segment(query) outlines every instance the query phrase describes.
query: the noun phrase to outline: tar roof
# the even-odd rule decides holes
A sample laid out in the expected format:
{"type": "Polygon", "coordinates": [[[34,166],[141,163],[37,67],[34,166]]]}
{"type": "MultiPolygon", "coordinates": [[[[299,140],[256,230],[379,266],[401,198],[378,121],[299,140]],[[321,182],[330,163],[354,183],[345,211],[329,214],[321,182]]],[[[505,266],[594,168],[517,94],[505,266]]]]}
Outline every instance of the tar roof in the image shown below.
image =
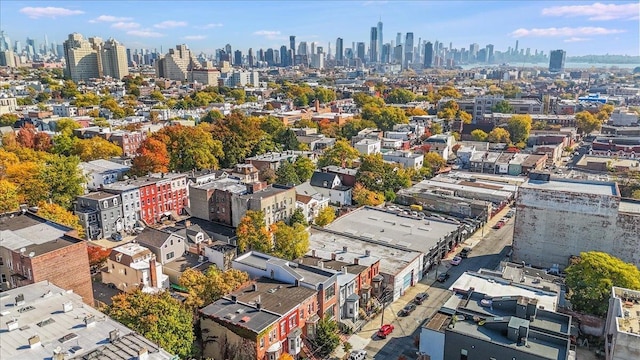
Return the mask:
{"type": "Polygon", "coordinates": [[[250,304],[254,304],[259,300],[263,309],[282,315],[286,314],[299,305],[310,298],[316,296],[317,291],[305,287],[288,284],[267,278],[263,277],[256,280],[255,286],[252,285],[231,294],[237,297],[238,302],[250,304]]]}
{"type": "Polygon", "coordinates": [[[537,189],[551,191],[555,191],[570,192],[584,194],[604,195],[615,196],[619,196],[617,185],[612,182],[607,182],[585,181],[565,179],[552,179],[548,181],[530,180],[520,187],[527,189],[537,189]]]}
{"type": "Polygon", "coordinates": [[[15,251],[25,247],[27,253],[34,251],[37,255],[73,244],[80,241],[72,237],[65,236],[71,229],[62,225],[57,224],[38,217],[29,213],[24,214],[19,214],[12,217],[4,217],[0,218],[0,246],[15,251]]]}
{"type": "Polygon", "coordinates": [[[80,198],[96,200],[101,200],[113,198],[119,196],[117,195],[101,191],[97,191],[99,192],[93,192],[85,195],[79,196],[77,197],[80,198]]]}
{"type": "Polygon", "coordinates": [[[229,298],[223,298],[203,308],[199,311],[203,316],[216,319],[244,328],[248,329],[257,334],[271,326],[282,318],[278,315],[267,311],[259,310],[254,306],[233,301],[229,298]]]}
{"type": "Polygon", "coordinates": [[[331,253],[336,253],[336,258],[339,260],[348,258],[349,254],[366,254],[367,250],[372,255],[360,257],[360,264],[365,264],[370,258],[380,261],[380,272],[385,274],[396,275],[418,258],[423,255],[419,252],[392,247],[374,243],[352,237],[344,236],[314,228],[311,231],[309,256],[315,250],[316,255],[325,258],[331,258],[331,253]],[[344,247],[348,247],[348,253],[343,253],[344,247]]]}
{"type": "MultiPolygon", "coordinates": [[[[129,359],[143,347],[148,348],[150,360],[171,359],[171,355],[154,344],[138,335],[130,336],[131,330],[97,310],[83,303],[80,296],[60,288],[47,281],[37,283],[10,290],[0,295],[0,309],[3,320],[0,324],[0,359],[36,359],[51,358],[55,348],[60,347],[61,351],[67,354],[66,358],[72,356],[86,358],[97,349],[110,351],[112,355],[109,359],[129,359]],[[122,341],[109,345],[109,333],[114,330],[118,330],[122,341]],[[31,348],[28,339],[37,334],[41,344],[31,348]],[[9,331],[7,321],[17,320],[18,329],[9,331]],[[24,304],[17,305],[15,300],[21,293],[24,297],[24,304]],[[85,325],[85,319],[89,320],[90,326],[85,325]]],[[[97,357],[98,359],[108,359],[106,357],[97,357]]]]}
{"type": "Polygon", "coordinates": [[[439,240],[458,230],[459,225],[448,222],[431,219],[427,220],[406,216],[369,207],[363,207],[347,214],[337,219],[326,228],[346,235],[361,237],[365,240],[372,240],[379,243],[392,245],[396,247],[417,251],[427,254],[433,247],[437,246],[439,240]]]}

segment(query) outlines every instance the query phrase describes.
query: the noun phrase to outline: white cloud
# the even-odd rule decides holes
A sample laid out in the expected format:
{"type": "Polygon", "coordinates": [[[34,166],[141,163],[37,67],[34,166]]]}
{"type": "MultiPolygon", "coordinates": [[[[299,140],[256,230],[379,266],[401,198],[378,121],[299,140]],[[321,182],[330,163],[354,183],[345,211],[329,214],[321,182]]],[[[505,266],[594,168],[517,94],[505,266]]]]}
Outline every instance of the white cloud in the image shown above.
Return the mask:
{"type": "Polygon", "coordinates": [[[34,19],[43,18],[54,18],[66,16],[79,15],[84,14],[84,11],[79,10],[75,10],[57,7],[24,7],[19,10],[19,12],[26,15],[30,18],[34,19]]]}
{"type": "Polygon", "coordinates": [[[281,33],[280,31],[270,30],[260,30],[254,32],[253,35],[262,36],[270,40],[280,39],[282,38],[281,33]]]}
{"type": "Polygon", "coordinates": [[[119,17],[108,15],[101,15],[96,18],[88,21],[91,23],[108,22],[125,22],[130,21],[134,18],[128,17],[119,17]]]}
{"type": "Polygon", "coordinates": [[[572,37],[570,38],[566,39],[563,41],[567,43],[576,42],[582,42],[591,40],[590,38],[572,37]]]}
{"type": "Polygon", "coordinates": [[[134,22],[117,22],[113,24],[112,23],[111,28],[123,30],[127,30],[136,29],[142,26],[138,23],[134,22]]]}
{"type": "Polygon", "coordinates": [[[162,33],[156,32],[152,30],[146,29],[140,29],[138,30],[133,30],[127,31],[127,34],[130,35],[140,37],[151,38],[155,38],[164,36],[162,33]]]}
{"type": "Polygon", "coordinates": [[[514,31],[509,35],[516,38],[523,37],[578,37],[583,36],[604,35],[615,34],[625,32],[624,30],[614,29],[609,29],[601,27],[579,27],[575,28],[567,27],[558,28],[552,27],[550,28],[535,28],[529,29],[521,28],[514,31]]]}
{"type": "Polygon", "coordinates": [[[201,40],[206,39],[206,36],[204,35],[187,35],[189,36],[184,36],[183,39],[188,40],[201,40]]]}
{"type": "Polygon", "coordinates": [[[638,19],[640,11],[640,3],[634,1],[626,4],[608,4],[596,3],[589,5],[579,5],[557,6],[542,9],[542,15],[550,16],[573,17],[586,17],[590,20],[598,21],[596,20],[633,19],[638,19]]]}
{"type": "Polygon", "coordinates": [[[223,27],[223,24],[221,23],[211,23],[201,26],[197,26],[197,28],[202,29],[210,29],[219,27],[223,27]]]}
{"type": "Polygon", "coordinates": [[[155,28],[164,29],[179,27],[183,27],[188,25],[188,23],[184,21],[167,20],[154,25],[155,28]]]}

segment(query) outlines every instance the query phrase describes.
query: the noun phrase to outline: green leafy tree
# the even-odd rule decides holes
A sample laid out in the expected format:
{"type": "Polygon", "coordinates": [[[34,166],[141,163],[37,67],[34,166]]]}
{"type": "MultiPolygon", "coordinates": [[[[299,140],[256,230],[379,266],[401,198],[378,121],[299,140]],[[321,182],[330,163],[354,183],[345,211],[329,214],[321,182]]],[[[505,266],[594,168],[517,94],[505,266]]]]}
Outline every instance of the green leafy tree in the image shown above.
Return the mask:
{"type": "Polygon", "coordinates": [[[446,160],[441,156],[437,153],[433,152],[429,152],[425,154],[424,153],[423,168],[429,169],[429,174],[434,174],[443,168],[446,164],[446,160]]]}
{"type": "Polygon", "coordinates": [[[290,226],[281,221],[271,226],[273,235],[274,245],[274,254],[282,258],[290,260],[298,259],[308,252],[309,246],[309,233],[304,225],[297,223],[290,226]]]}
{"type": "Polygon", "coordinates": [[[320,210],[314,221],[316,225],[321,226],[325,226],[329,224],[335,220],[336,216],[335,211],[332,207],[328,206],[320,210]]]}
{"type": "Polygon", "coordinates": [[[224,150],[223,156],[220,159],[221,166],[226,168],[235,166],[235,164],[243,162],[245,158],[256,154],[262,143],[273,139],[260,128],[264,121],[256,117],[247,117],[238,112],[233,112],[225,117],[225,118],[210,125],[209,130],[214,140],[220,141],[224,150]]]}
{"type": "Polygon", "coordinates": [[[288,150],[299,150],[300,144],[295,134],[292,129],[286,129],[280,139],[282,144],[283,150],[287,151],[288,150]]]}
{"type": "Polygon", "coordinates": [[[276,183],[284,185],[299,185],[301,182],[299,178],[295,168],[293,164],[289,162],[284,162],[276,171],[276,183]]]}
{"type": "Polygon", "coordinates": [[[89,93],[85,94],[79,94],[75,95],[75,100],[72,102],[75,106],[80,107],[96,106],[100,104],[100,97],[97,95],[93,93],[89,93]]]}
{"type": "Polygon", "coordinates": [[[527,114],[528,115],[514,115],[508,120],[507,125],[507,129],[511,137],[511,141],[515,144],[522,142],[524,142],[528,139],[532,124],[532,120],[531,116],[527,114]]]}
{"type": "Polygon", "coordinates": [[[453,98],[459,98],[462,96],[458,90],[451,86],[444,86],[439,89],[438,89],[437,93],[440,98],[448,98],[446,97],[453,98]]]}
{"type": "MultiPolygon", "coordinates": [[[[164,101],[165,99],[164,95],[159,91],[158,90],[154,90],[149,95],[151,99],[159,101],[164,101]]],[[[138,95],[139,97],[139,94],[138,95]]]]}
{"type": "Polygon", "coordinates": [[[376,206],[381,204],[385,202],[385,197],[383,193],[370,190],[366,188],[360,183],[356,183],[353,190],[353,199],[358,205],[363,206],[376,206]]]}
{"type": "Polygon", "coordinates": [[[327,103],[336,100],[336,96],[334,91],[328,88],[320,87],[316,87],[314,97],[321,103],[327,103]]]}
{"type": "Polygon", "coordinates": [[[16,210],[18,209],[20,202],[20,195],[17,186],[8,180],[0,179],[0,214],[16,210]]]}
{"type": "Polygon", "coordinates": [[[378,126],[374,122],[370,120],[360,119],[354,119],[347,122],[341,129],[342,136],[347,139],[351,139],[352,137],[356,135],[362,130],[366,128],[375,128],[378,126]]]}
{"type": "Polygon", "coordinates": [[[0,126],[13,126],[15,123],[19,118],[19,116],[15,114],[7,113],[9,114],[4,114],[0,115],[0,126]]]}
{"type": "Polygon", "coordinates": [[[224,157],[222,142],[213,139],[206,124],[202,124],[195,127],[186,127],[180,125],[165,127],[153,135],[155,137],[165,143],[169,157],[169,169],[181,172],[188,171],[195,169],[203,169],[218,168],[219,164],[219,159],[224,157]]]}
{"type": "Polygon", "coordinates": [[[499,100],[492,108],[492,112],[497,113],[502,113],[509,114],[513,113],[514,109],[513,108],[507,100],[499,100]]]}
{"type": "Polygon", "coordinates": [[[480,129],[476,129],[472,131],[471,131],[470,135],[474,141],[486,141],[488,134],[484,131],[480,129]]]}
{"type": "Polygon", "coordinates": [[[304,182],[310,179],[314,172],[316,168],[314,163],[308,158],[304,156],[298,156],[293,164],[295,171],[300,182],[304,182]]]}
{"type": "Polygon", "coordinates": [[[273,247],[271,235],[267,229],[263,212],[259,211],[248,210],[238,226],[236,231],[238,247],[240,252],[244,252],[250,250],[254,250],[267,253],[272,251],[273,247]]]}
{"type": "Polygon", "coordinates": [[[366,188],[376,192],[383,193],[388,190],[397,191],[402,188],[410,187],[411,181],[410,176],[408,172],[393,164],[385,163],[380,154],[363,156],[361,165],[356,174],[356,181],[360,183],[366,188]]]}
{"type": "Polygon", "coordinates": [[[511,136],[509,132],[505,129],[500,127],[496,127],[489,133],[486,139],[488,141],[494,143],[510,143],[511,136]]]}
{"type": "Polygon", "coordinates": [[[60,205],[66,208],[70,208],[72,201],[84,191],[83,186],[85,179],[79,168],[80,159],[76,156],[72,156],[68,157],[56,155],[50,155],[45,162],[45,165],[39,175],[46,182],[48,190],[48,194],[47,198],[60,205]]]}
{"type": "Polygon", "coordinates": [[[179,284],[188,290],[188,295],[185,304],[194,310],[210,304],[224,296],[236,290],[248,281],[249,277],[247,273],[234,269],[230,269],[223,272],[216,267],[210,266],[205,273],[193,268],[190,268],[184,271],[179,279],[179,284]]]}
{"type": "Polygon", "coordinates": [[[575,310],[603,317],[607,312],[611,290],[614,286],[636,290],[640,290],[640,270],[635,266],[603,252],[582,252],[578,260],[566,269],[566,283],[569,289],[570,302],[575,310]]]}
{"type": "Polygon", "coordinates": [[[372,120],[377,126],[380,130],[387,131],[393,130],[393,126],[397,124],[406,124],[409,122],[408,118],[403,110],[399,108],[395,107],[383,107],[373,118],[372,120]]]}
{"type": "Polygon", "coordinates": [[[70,99],[78,95],[80,93],[79,92],[76,85],[73,81],[69,80],[65,81],[61,90],[61,95],[65,98],[70,99]]]}
{"type": "Polygon", "coordinates": [[[314,341],[316,349],[316,353],[323,358],[331,354],[337,347],[340,343],[340,338],[338,332],[338,324],[327,315],[318,321],[318,324],[316,330],[316,336],[314,341]]]}
{"type": "Polygon", "coordinates": [[[307,220],[301,208],[296,208],[292,214],[289,221],[292,226],[296,224],[300,224],[306,227],[308,224],[307,220]]]}
{"type": "Polygon", "coordinates": [[[191,354],[194,337],[192,325],[192,313],[177,300],[173,298],[169,292],[163,292],[159,294],[151,294],[145,293],[140,290],[134,292],[120,294],[113,297],[111,305],[107,307],[106,314],[112,318],[161,346],[170,353],[178,355],[184,359],[191,354]]]}
{"type": "Polygon", "coordinates": [[[352,97],[356,105],[361,108],[365,106],[366,105],[373,105],[376,107],[380,107],[384,106],[385,103],[383,99],[378,97],[367,95],[366,93],[362,92],[357,92],[359,93],[355,93],[352,97]]]}
{"type": "Polygon", "coordinates": [[[222,113],[217,110],[211,110],[204,116],[200,119],[204,122],[210,123],[214,123],[223,119],[224,117],[222,113]]]}
{"type": "Polygon", "coordinates": [[[577,127],[579,133],[584,134],[588,134],[592,132],[601,128],[602,122],[594,115],[587,111],[583,111],[575,114],[576,123],[577,127]]]}
{"type": "Polygon", "coordinates": [[[318,160],[318,168],[320,168],[331,165],[340,166],[352,167],[354,162],[360,157],[360,153],[354,148],[350,145],[348,141],[344,140],[338,140],[335,145],[331,148],[326,150],[318,160]]]}
{"type": "Polygon", "coordinates": [[[387,96],[385,102],[392,104],[405,104],[415,100],[416,96],[412,91],[406,89],[400,88],[396,88],[391,91],[387,96]]]}

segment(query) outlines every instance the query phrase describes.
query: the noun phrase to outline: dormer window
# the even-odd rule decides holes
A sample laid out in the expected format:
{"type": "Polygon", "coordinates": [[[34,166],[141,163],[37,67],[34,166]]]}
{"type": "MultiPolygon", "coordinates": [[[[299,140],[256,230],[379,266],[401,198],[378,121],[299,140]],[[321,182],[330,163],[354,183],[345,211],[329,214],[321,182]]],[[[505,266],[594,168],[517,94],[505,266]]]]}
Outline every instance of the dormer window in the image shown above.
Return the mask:
{"type": "Polygon", "coordinates": [[[113,199],[114,206],[117,206],[118,204],[118,199],[116,198],[113,199]]]}
{"type": "Polygon", "coordinates": [[[108,201],[104,200],[106,201],[103,201],[103,206],[104,208],[108,208],[108,201]]]}

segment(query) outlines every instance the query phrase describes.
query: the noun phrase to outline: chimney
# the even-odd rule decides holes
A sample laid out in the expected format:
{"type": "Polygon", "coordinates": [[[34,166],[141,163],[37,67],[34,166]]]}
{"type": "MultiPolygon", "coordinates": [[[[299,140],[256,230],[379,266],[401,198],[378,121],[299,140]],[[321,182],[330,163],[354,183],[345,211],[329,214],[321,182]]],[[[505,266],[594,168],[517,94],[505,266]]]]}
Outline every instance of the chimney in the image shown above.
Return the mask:
{"type": "Polygon", "coordinates": [[[161,288],[160,284],[157,284],[158,280],[155,257],[152,257],[149,261],[149,277],[150,287],[156,287],[161,288]]]}
{"type": "Polygon", "coordinates": [[[94,326],[95,326],[96,322],[95,317],[94,315],[87,315],[89,316],[85,316],[84,321],[86,327],[88,328],[94,326]]]}
{"type": "Polygon", "coordinates": [[[314,105],[315,111],[316,113],[319,112],[319,103],[318,99],[316,99],[314,105]]]}
{"type": "Polygon", "coordinates": [[[192,224],[190,219],[186,219],[188,220],[185,220],[185,227],[187,228],[191,227],[192,224]]]}
{"type": "Polygon", "coordinates": [[[354,258],[354,263],[355,265],[359,265],[359,258],[354,258]]]}
{"type": "Polygon", "coordinates": [[[331,254],[331,259],[335,261],[336,259],[336,254],[334,253],[331,254]]]}
{"type": "Polygon", "coordinates": [[[344,274],[348,274],[347,267],[348,266],[342,266],[342,271],[344,274]]]}
{"type": "Polygon", "coordinates": [[[343,246],[343,252],[346,252],[344,253],[348,252],[348,247],[347,246],[343,246]]]}
{"type": "Polygon", "coordinates": [[[63,303],[63,312],[65,313],[69,312],[73,310],[73,303],[71,302],[67,302],[63,303]]]}
{"type": "Polygon", "coordinates": [[[232,302],[237,303],[237,296],[233,294],[231,296],[231,301],[234,301],[232,302]]]}
{"type": "Polygon", "coordinates": [[[371,255],[370,250],[365,250],[365,254],[366,256],[370,256],[371,255]]]}
{"type": "Polygon", "coordinates": [[[146,347],[143,347],[138,350],[137,358],[135,359],[140,360],[148,360],[149,358],[149,353],[146,347]]]}
{"type": "Polygon", "coordinates": [[[29,345],[31,349],[38,347],[41,345],[41,341],[39,336],[38,335],[34,335],[28,339],[29,345]]]}
{"type": "Polygon", "coordinates": [[[258,292],[258,286],[255,282],[253,285],[252,283],[252,291],[256,292],[257,290],[258,292]]]}
{"type": "Polygon", "coordinates": [[[314,248],[312,251],[312,257],[316,257],[316,251],[314,248]]]}
{"type": "Polygon", "coordinates": [[[120,333],[118,329],[115,329],[109,332],[109,342],[112,343],[113,343],[119,339],[120,335],[120,333]]]}

